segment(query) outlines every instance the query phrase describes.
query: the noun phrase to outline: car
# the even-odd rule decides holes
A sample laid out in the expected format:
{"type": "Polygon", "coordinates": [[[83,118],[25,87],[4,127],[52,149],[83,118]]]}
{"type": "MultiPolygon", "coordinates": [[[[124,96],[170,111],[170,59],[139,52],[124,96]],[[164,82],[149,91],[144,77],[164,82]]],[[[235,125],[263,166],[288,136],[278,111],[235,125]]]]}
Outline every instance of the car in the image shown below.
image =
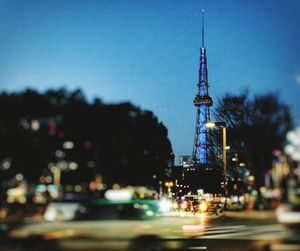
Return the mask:
{"type": "Polygon", "coordinates": [[[194,214],[197,210],[197,207],[199,203],[199,196],[197,195],[186,195],[182,197],[180,202],[179,203],[179,208],[181,211],[190,212],[194,212],[194,214]]]}
{"type": "Polygon", "coordinates": [[[104,220],[117,219],[115,220],[124,219],[148,219],[156,216],[159,210],[159,205],[158,201],[154,200],[142,199],[132,199],[124,201],[111,201],[104,198],[102,199],[92,200],[81,204],[76,211],[76,213],[73,220],[104,220]]]}
{"type": "Polygon", "coordinates": [[[224,201],[223,203],[222,198],[218,197],[213,197],[207,200],[206,201],[207,205],[208,204],[207,208],[207,212],[213,213],[217,215],[221,214],[223,212],[224,208],[224,201]]]}
{"type": "Polygon", "coordinates": [[[164,218],[159,215],[159,201],[150,199],[133,199],[112,201],[104,198],[83,202],[78,208],[73,219],[68,221],[62,221],[42,222],[23,225],[9,231],[8,236],[10,237],[11,249],[22,246],[28,248],[27,250],[43,251],[72,250],[95,250],[99,251],[120,250],[132,251],[151,250],[171,250],[168,245],[174,246],[175,245],[162,240],[164,237],[173,238],[176,233],[181,239],[182,229],[182,225],[186,224],[186,220],[182,219],[182,222],[174,221],[170,218],[164,218]],[[170,226],[176,224],[176,228],[170,226]]]}

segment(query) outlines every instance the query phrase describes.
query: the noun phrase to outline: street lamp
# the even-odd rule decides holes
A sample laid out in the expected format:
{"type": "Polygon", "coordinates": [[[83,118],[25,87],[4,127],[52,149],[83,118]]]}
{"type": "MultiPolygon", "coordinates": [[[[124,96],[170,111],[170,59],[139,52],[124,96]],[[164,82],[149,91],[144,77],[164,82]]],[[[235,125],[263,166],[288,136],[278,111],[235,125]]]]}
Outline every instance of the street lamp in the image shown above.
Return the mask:
{"type": "Polygon", "coordinates": [[[171,197],[172,195],[171,191],[171,187],[173,187],[173,185],[174,185],[172,181],[167,181],[166,180],[165,185],[168,189],[168,197],[172,198],[171,197]]]}
{"type": "Polygon", "coordinates": [[[227,197],[227,187],[226,180],[227,166],[226,149],[227,149],[226,142],[226,123],[224,122],[207,122],[206,125],[207,128],[213,128],[217,126],[220,127],[218,126],[222,127],[223,141],[223,161],[224,179],[224,189],[225,197],[227,197]]]}

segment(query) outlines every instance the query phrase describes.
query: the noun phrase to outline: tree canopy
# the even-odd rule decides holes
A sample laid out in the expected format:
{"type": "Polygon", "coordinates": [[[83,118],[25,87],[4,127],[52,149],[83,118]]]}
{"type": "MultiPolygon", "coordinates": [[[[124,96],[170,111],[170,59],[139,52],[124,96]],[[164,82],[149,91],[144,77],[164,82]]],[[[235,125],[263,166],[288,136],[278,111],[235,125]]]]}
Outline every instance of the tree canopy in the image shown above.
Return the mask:
{"type": "Polygon", "coordinates": [[[104,177],[104,181],[109,184],[118,183],[122,184],[139,185],[143,184],[153,186],[164,177],[166,169],[172,159],[172,148],[166,128],[151,111],[145,111],[129,103],[113,104],[104,104],[99,98],[89,103],[81,91],[77,90],[70,92],[64,89],[49,90],[42,94],[30,89],[20,93],[0,93],[0,168],[3,168],[4,160],[10,161],[10,168],[0,174],[5,176],[21,173],[30,181],[37,182],[41,176],[48,174],[52,165],[60,164],[65,171],[62,175],[62,183],[73,183],[91,180],[94,174],[99,173],[104,177]],[[71,162],[76,165],[76,170],[71,171],[65,166],[71,162]]]}

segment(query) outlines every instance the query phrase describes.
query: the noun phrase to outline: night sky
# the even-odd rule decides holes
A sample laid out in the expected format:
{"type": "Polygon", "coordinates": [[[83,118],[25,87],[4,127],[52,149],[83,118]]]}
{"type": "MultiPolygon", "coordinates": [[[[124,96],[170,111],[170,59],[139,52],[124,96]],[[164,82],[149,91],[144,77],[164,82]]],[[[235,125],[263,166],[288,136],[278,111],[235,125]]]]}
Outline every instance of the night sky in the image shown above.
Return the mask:
{"type": "Polygon", "coordinates": [[[285,103],[291,105],[294,118],[299,125],[300,102],[300,0],[214,0],[202,1],[198,0],[166,1],[151,0],[147,1],[77,0],[68,1],[56,0],[0,0],[0,91],[21,91],[28,87],[43,91],[47,89],[65,87],[71,90],[81,88],[88,98],[99,97],[105,102],[114,103],[129,101],[143,109],[152,110],[167,127],[176,157],[192,153],[196,111],[193,104],[198,79],[199,53],[201,42],[201,10],[205,8],[205,44],[207,51],[210,92],[216,104],[217,98],[228,92],[238,94],[247,87],[252,95],[275,91],[285,103]]]}

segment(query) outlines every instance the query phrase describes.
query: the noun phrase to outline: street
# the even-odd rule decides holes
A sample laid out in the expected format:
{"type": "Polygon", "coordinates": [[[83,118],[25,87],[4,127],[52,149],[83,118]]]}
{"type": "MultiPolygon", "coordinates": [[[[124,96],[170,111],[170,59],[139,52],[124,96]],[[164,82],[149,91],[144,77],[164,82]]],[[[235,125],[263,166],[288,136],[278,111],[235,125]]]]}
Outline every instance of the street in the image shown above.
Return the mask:
{"type": "Polygon", "coordinates": [[[224,216],[204,215],[165,216],[146,221],[121,220],[85,221],[55,222],[51,223],[40,222],[36,223],[27,223],[15,230],[11,231],[9,235],[15,239],[1,238],[1,250],[6,251],[11,251],[22,250],[26,251],[37,250],[80,250],[84,251],[97,250],[128,250],[132,251],[143,250],[220,250],[271,251],[300,250],[300,232],[277,223],[272,212],[225,212],[224,216]]]}

